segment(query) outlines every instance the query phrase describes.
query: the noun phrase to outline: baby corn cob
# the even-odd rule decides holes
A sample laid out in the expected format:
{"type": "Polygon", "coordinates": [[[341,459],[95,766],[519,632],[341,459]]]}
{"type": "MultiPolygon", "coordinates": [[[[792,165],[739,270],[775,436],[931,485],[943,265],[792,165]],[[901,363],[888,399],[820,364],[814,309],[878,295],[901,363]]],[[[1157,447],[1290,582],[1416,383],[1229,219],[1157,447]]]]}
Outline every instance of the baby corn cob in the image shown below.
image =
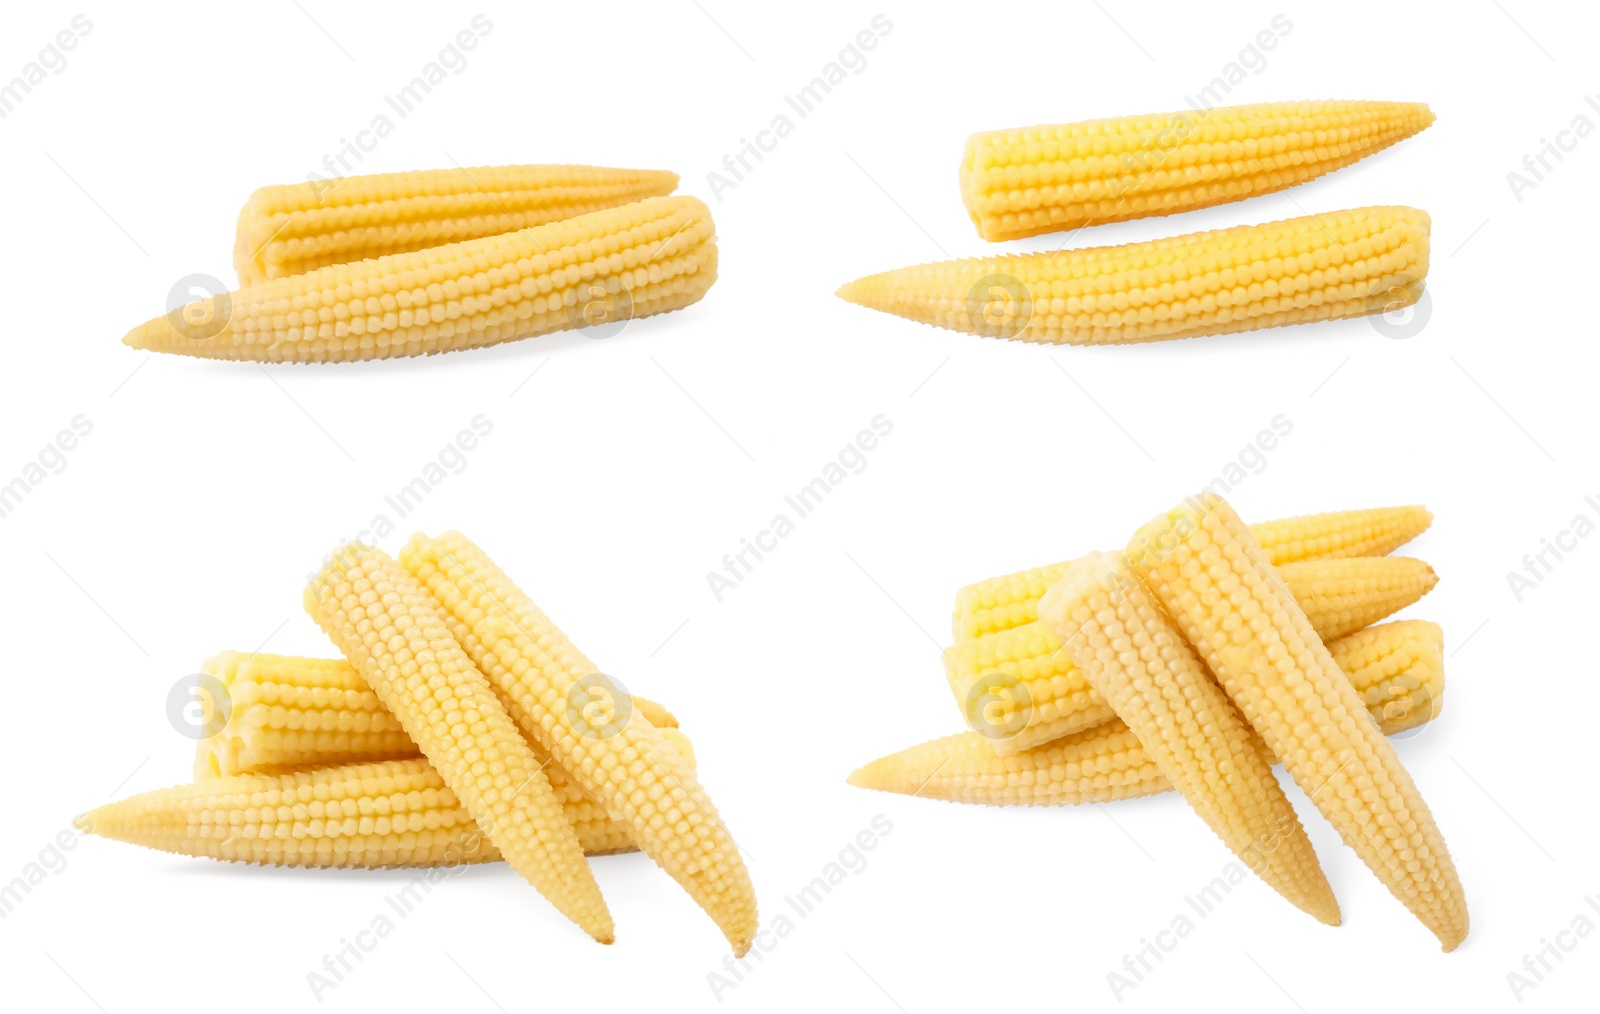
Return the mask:
{"type": "Polygon", "coordinates": [[[231,707],[227,724],[213,736],[198,741],[195,778],[274,770],[299,766],[326,765],[404,758],[420,754],[417,748],[394,717],[347,661],[305,658],[225,651],[205,661],[201,670],[221,682],[231,707]]]}
{"type": "Polygon", "coordinates": [[[1372,101],[1313,101],[1221,107],[978,133],[968,139],[960,171],[961,197],[980,235],[987,240],[1005,240],[1111,222],[1199,209],[1288,188],[1350,164],[1427,128],[1435,117],[1425,104],[1372,101]]]}
{"type": "Polygon", "coordinates": [[[1148,592],[1141,588],[1117,555],[1101,553],[1083,558],[1045,597],[1040,606],[1041,619],[1064,638],[1064,650],[1079,665],[1089,681],[1138,738],[1146,753],[1197,813],[1250,870],[1297,907],[1330,926],[1339,924],[1339,908],[1310,842],[1272,772],[1272,759],[1263,743],[1244,722],[1148,592]]]}
{"type": "MultiPolygon", "coordinates": [[[[78,827],[88,833],[183,855],[274,865],[328,867],[446,866],[499,860],[501,856],[425,758],[325,767],[274,774],[235,775],[146,793],[93,810],[78,819],[78,827]]],[[[586,854],[600,854],[634,850],[626,828],[607,817],[603,809],[582,798],[565,798],[560,806],[586,854]]]]}
{"type": "MultiPolygon", "coordinates": [[[[198,741],[195,778],[248,773],[271,773],[294,768],[400,759],[419,755],[420,751],[348,661],[229,651],[208,660],[201,669],[220,681],[229,697],[231,712],[227,725],[214,736],[198,741]]],[[[632,705],[657,729],[676,728],[677,719],[658,703],[634,695],[632,705]]],[[[545,767],[554,784],[557,768],[545,767]]]]}
{"type": "Polygon", "coordinates": [[[590,689],[610,690],[610,682],[579,653],[564,650],[567,642],[522,591],[473,543],[453,531],[438,538],[414,535],[399,555],[403,566],[429,591],[461,644],[501,694],[522,732],[545,747],[610,814],[623,822],[643,851],[684,887],[719,926],[739,957],[750,948],[756,929],[755,893],[737,846],[693,774],[665,749],[659,733],[636,712],[612,702],[609,715],[590,718],[590,689]]]}
{"type": "Polygon", "coordinates": [[[538,760],[482,676],[451,635],[425,590],[393,560],[382,552],[354,543],[336,550],[305,591],[305,606],[384,703],[513,868],[596,940],[608,943],[615,937],[612,921],[575,836],[538,760]]]}
{"type": "MultiPolygon", "coordinates": [[[[859,787],[950,801],[994,805],[1056,805],[1107,802],[1168,791],[1172,789],[1126,724],[1114,720],[1009,756],[997,756],[988,737],[969,731],[924,743],[871,762],[851,775],[848,782],[859,787]]],[[[1329,644],[1328,649],[1382,730],[1391,735],[1437,718],[1443,695],[1442,637],[1437,625],[1421,621],[1399,621],[1375,626],[1329,644]]]]}
{"type": "Polygon", "coordinates": [[[1356,632],[1418,601],[1437,584],[1437,576],[1430,566],[1422,560],[1403,557],[1365,557],[1308,561],[1278,566],[1274,569],[1311,621],[1314,630],[1324,642],[1356,632]]]}
{"type": "MultiPolygon", "coordinates": [[[[1114,712],[1063,648],[1062,638],[1049,623],[1038,620],[1026,625],[956,643],[943,653],[949,687],[973,729],[989,736],[996,753],[1008,755],[1109,720],[1114,712]]],[[[1302,607],[1309,611],[1313,628],[1329,640],[1380,619],[1420,598],[1433,584],[1433,572],[1421,561],[1375,557],[1328,561],[1304,561],[1283,564],[1276,569],[1302,607]]]]}
{"type": "Polygon", "coordinates": [[[1264,552],[1226,502],[1212,494],[1199,494],[1146,526],[1131,540],[1127,554],[1137,576],[1155,594],[1245,716],[1316,805],[1386,886],[1451,950],[1465,937],[1469,921],[1459,879],[1434,819],[1391,746],[1367,715],[1362,701],[1316,635],[1304,613],[1274,573],[1264,552]]]}
{"type": "MultiPolygon", "coordinates": [[[[1305,560],[1386,555],[1415,538],[1429,527],[1433,515],[1423,506],[1403,506],[1314,514],[1262,522],[1249,527],[1275,565],[1305,560]]],[[[1037,619],[1036,603],[1075,561],[1066,561],[990,578],[959,589],[953,616],[954,638],[959,641],[1027,624],[1037,619]]]]}
{"type": "Polygon", "coordinates": [[[457,168],[356,176],[260,188],[253,193],[239,215],[234,260],[241,286],[337,264],[400,253],[542,225],[674,191],[679,179],[673,172],[572,165],[520,165],[516,166],[457,168]]]}
{"type": "Polygon", "coordinates": [[[1419,726],[1437,716],[1443,704],[1443,637],[1439,625],[1424,621],[1399,621],[1367,628],[1327,644],[1339,668],[1352,676],[1352,684],[1384,735],[1393,735],[1419,726]]]}
{"type": "Polygon", "coordinates": [[[1368,207],[1124,245],[929,263],[868,276],[844,285],[837,294],[848,301],[924,323],[972,334],[1040,343],[1086,345],[1121,344],[1229,333],[1390,312],[1412,304],[1420,297],[1428,267],[1430,219],[1426,213],[1407,207],[1368,207]]]}
{"type": "Polygon", "coordinates": [[[709,208],[691,197],[656,197],[528,229],[316,270],[247,286],[224,296],[210,297],[134,328],[123,341],[134,348],[211,358],[279,362],[328,362],[419,355],[482,346],[604,322],[646,316],[698,302],[715,280],[717,254],[709,208]]]}

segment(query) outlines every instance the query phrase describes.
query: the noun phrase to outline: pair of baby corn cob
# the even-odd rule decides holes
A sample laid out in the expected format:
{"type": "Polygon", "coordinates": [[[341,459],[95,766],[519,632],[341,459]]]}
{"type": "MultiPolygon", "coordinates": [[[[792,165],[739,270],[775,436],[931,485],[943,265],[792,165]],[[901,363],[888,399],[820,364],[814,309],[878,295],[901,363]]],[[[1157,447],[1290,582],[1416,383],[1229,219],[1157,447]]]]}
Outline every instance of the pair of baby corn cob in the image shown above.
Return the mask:
{"type": "Polygon", "coordinates": [[[740,956],[757,930],[755,894],[735,842],[697,779],[691,745],[662,706],[622,694],[479,548],[456,532],[436,538],[416,534],[397,559],[356,543],[337,549],[305,591],[305,607],[343,653],[345,662],[220,654],[206,666],[233,706],[222,729],[198,748],[196,784],[152,792],[97,809],[79,819],[83,830],[174,852],[229,860],[304,866],[435,866],[503,859],[579,926],[602,943],[613,940],[613,922],[584,856],[638,848],[666,870],[714,920],[740,956]]]}
{"type": "Polygon", "coordinates": [[[949,680],[972,730],[901,751],[860,768],[849,780],[861,787],[968,802],[1028,805],[1103,802],[1177,789],[1250,868],[1297,905],[1325,922],[1338,923],[1338,909],[1304,832],[1269,770],[1281,762],[1351,847],[1450,950],[1467,934],[1466,906],[1445,843],[1385,736],[1411,729],[1436,717],[1443,698],[1442,637],[1437,625],[1416,620],[1373,624],[1422,597],[1436,581],[1425,562],[1384,556],[1426,529],[1432,517],[1421,507],[1338,512],[1244,526],[1221,498],[1203,493],[1139,530],[1122,554],[1098,554],[983,581],[960,590],[954,620],[957,644],[945,652],[949,680]]]}
{"type": "Polygon", "coordinates": [[[134,348],[211,358],[282,362],[324,362],[418,355],[475,347],[680,309],[699,300],[716,280],[717,252],[709,209],[697,198],[670,195],[679,181],[672,172],[561,165],[449,169],[364,176],[261,188],[240,212],[234,258],[241,288],[189,303],[131,330],[123,341],[134,348]]]}
{"type": "MultiPolygon", "coordinates": [[[[1132,244],[930,263],[864,277],[837,290],[845,300],[926,323],[979,335],[1058,344],[1119,344],[1225,333],[1397,311],[1419,299],[1428,267],[1430,218],[1409,207],[1367,207],[1132,244]]],[[[975,134],[968,140],[960,171],[961,196],[982,238],[993,241],[1204,208],[1292,187],[1359,160],[1426,128],[1435,119],[1426,105],[1386,102],[1324,101],[1226,107],[975,134]]]]}

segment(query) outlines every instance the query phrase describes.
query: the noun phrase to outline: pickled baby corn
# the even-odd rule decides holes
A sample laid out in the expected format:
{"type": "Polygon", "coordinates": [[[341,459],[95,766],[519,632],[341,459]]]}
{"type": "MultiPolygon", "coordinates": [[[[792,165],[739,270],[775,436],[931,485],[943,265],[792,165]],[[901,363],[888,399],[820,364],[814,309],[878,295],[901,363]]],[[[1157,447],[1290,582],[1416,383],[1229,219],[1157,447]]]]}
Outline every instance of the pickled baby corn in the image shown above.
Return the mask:
{"type": "Polygon", "coordinates": [[[594,938],[608,944],[614,936],[612,920],[563,809],[533,753],[479,671],[449,632],[427,592],[396,562],[380,551],[353,543],[335,551],[305,591],[305,607],[389,709],[514,870],[594,938]]]}
{"type": "MultiPolygon", "coordinates": [[[[993,805],[1058,805],[1107,802],[1168,791],[1173,789],[1123,721],[1115,719],[1037,747],[1004,756],[997,755],[988,738],[971,730],[914,746],[871,762],[850,775],[849,783],[859,787],[949,801],[993,805]]],[[[1436,624],[1420,621],[1399,621],[1378,625],[1328,644],[1329,650],[1376,723],[1387,735],[1414,728],[1438,716],[1444,694],[1442,634],[1436,624]]]]}
{"type": "Polygon", "coordinates": [[[1117,555],[1100,553],[1083,558],[1040,602],[1041,619],[1064,639],[1064,649],[1138,739],[1146,753],[1202,819],[1249,868],[1293,904],[1324,923],[1339,924],[1339,908],[1307,836],[1271,770],[1272,759],[1261,739],[1253,734],[1153,598],[1136,581],[1117,555]]]}
{"type": "MultiPolygon", "coordinates": [[[[1257,523],[1249,527],[1274,565],[1306,560],[1385,555],[1417,537],[1431,525],[1432,513],[1418,505],[1311,514],[1257,523]]],[[[953,617],[954,638],[959,641],[1027,624],[1037,619],[1037,602],[1074,561],[1069,560],[1002,575],[968,585],[958,590],[953,617]]]]}
{"type": "Polygon", "coordinates": [[[1198,494],[1141,529],[1129,544],[1128,558],[1137,578],[1150,588],[1243,714],[1314,803],[1386,886],[1451,950],[1467,935],[1468,916],[1459,878],[1431,814],[1388,741],[1366,714],[1362,701],[1316,635],[1303,611],[1276,577],[1263,550],[1226,502],[1212,494],[1198,494]]]}
{"type": "MultiPolygon", "coordinates": [[[[213,736],[198,741],[195,778],[250,773],[273,773],[292,768],[400,759],[420,755],[420,750],[348,661],[229,651],[218,654],[203,664],[202,671],[220,681],[232,708],[226,725],[213,736]]],[[[677,719],[661,705],[634,694],[630,703],[657,729],[676,728],[677,719]]]]}
{"type": "Polygon", "coordinates": [[[1391,312],[1412,304],[1421,296],[1428,268],[1430,219],[1426,213],[1408,207],[1367,207],[1130,244],[929,263],[868,276],[846,284],[836,294],[850,302],[920,322],[977,335],[1051,344],[1097,345],[1134,343],[1227,333],[1391,312]]]}
{"type": "Polygon", "coordinates": [[[401,253],[533,227],[672,192],[679,183],[676,173],[576,165],[520,165],[444,169],[354,176],[258,188],[239,214],[233,261],[242,286],[342,263],[401,253]]]}
{"type": "Polygon", "coordinates": [[[647,316],[698,302],[715,280],[717,255],[710,212],[704,203],[691,197],[656,197],[522,230],[314,270],[253,285],[195,302],[133,329],[123,341],[134,348],[209,358],[280,362],[330,362],[419,355],[484,346],[562,330],[647,316]]]}
{"type": "Polygon", "coordinates": [[[399,555],[402,564],[433,598],[457,639],[501,694],[518,726],[570,772],[577,782],[628,828],[636,843],[689,893],[723,931],[737,957],[747,952],[757,927],[754,890],[736,844],[692,772],[681,764],[641,714],[594,697],[609,692],[611,682],[568,644],[524,593],[473,543],[453,531],[437,538],[414,535],[399,555]],[[592,716],[590,704],[602,705],[592,716]]]}
{"type": "MultiPolygon", "coordinates": [[[[274,774],[235,775],[149,792],[90,811],[76,822],[83,832],[173,853],[221,860],[288,866],[333,867],[447,866],[500,860],[500,853],[459,803],[427,759],[417,758],[325,767],[274,774]]],[[[634,849],[626,829],[590,801],[565,797],[558,805],[586,854],[605,854],[634,849]]]]}
{"type": "Polygon", "coordinates": [[[977,133],[968,138],[960,170],[961,197],[980,235],[987,240],[1005,240],[1097,224],[1204,208],[1292,187],[1352,163],[1423,130],[1435,120],[1425,104],[1373,101],[1308,101],[1220,107],[977,133]]]}
{"type": "MultiPolygon", "coordinates": [[[[1109,720],[1113,711],[1064,649],[1062,637],[1051,624],[1038,619],[1030,624],[959,642],[946,649],[943,657],[948,683],[971,728],[989,737],[995,752],[1008,755],[1109,720]]],[[[1352,632],[1415,602],[1434,585],[1434,573],[1422,561],[1377,557],[1327,561],[1315,560],[1283,564],[1275,570],[1308,613],[1313,628],[1325,641],[1352,632]]]]}

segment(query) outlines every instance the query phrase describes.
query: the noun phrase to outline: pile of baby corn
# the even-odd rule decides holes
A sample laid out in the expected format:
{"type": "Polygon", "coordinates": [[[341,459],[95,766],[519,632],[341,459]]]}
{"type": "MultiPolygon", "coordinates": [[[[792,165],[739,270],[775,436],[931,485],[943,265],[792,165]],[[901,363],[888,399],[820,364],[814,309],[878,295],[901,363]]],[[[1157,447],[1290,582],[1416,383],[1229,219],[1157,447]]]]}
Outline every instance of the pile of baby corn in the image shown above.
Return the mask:
{"type": "MultiPolygon", "coordinates": [[[[1420,299],[1428,266],[1430,216],[1410,207],[1365,207],[1130,244],[966,259],[919,265],[860,278],[837,290],[843,299],[921,322],[974,334],[1044,343],[1090,345],[1131,343],[1224,333],[1398,311],[1420,299]]],[[[969,138],[960,169],[961,196],[982,238],[995,242],[1060,231],[1075,234],[1088,226],[1210,207],[1288,188],[1362,159],[1426,128],[1435,118],[1425,104],[1366,101],[1317,101],[1224,107],[979,133],[969,138]]]]}
{"type": "Polygon", "coordinates": [[[349,177],[262,188],[253,194],[239,216],[234,257],[240,288],[182,305],[130,331],[123,342],[140,349],[210,358],[278,362],[329,362],[419,355],[483,346],[590,325],[609,324],[681,308],[700,300],[716,279],[717,251],[710,211],[692,196],[670,196],[679,180],[672,172],[571,165],[531,165],[448,169],[349,177]]]}
{"type": "Polygon", "coordinates": [[[1101,803],[1176,789],[1250,869],[1291,902],[1327,924],[1339,923],[1339,909],[1308,839],[1271,769],[1278,762],[1379,878],[1451,951],[1468,933],[1467,911],[1457,873],[1428,809],[1386,737],[1432,720],[1443,702],[1442,635],[1437,624],[1419,621],[1378,622],[1423,597],[1436,581],[1423,561],[1385,556],[1429,527],[1431,514],[1416,506],[1310,515],[1246,526],[1222,498],[1203,492],[1139,529],[1121,553],[1101,553],[982,581],[958,592],[954,618],[955,645],[945,651],[946,674],[971,731],[925,743],[872,762],[849,777],[859,787],[965,802],[1007,805],[1101,803]]]}
{"type": "Polygon", "coordinates": [[[612,942],[614,925],[584,856],[642,849],[683,887],[743,956],[756,932],[756,896],[736,844],[698,781],[690,744],[664,707],[628,694],[601,672],[476,545],[454,532],[435,538],[415,534],[396,558],[354,542],[335,551],[307,587],[304,606],[345,657],[329,660],[224,652],[204,666],[221,699],[209,713],[226,716],[198,748],[195,784],[150,792],[91,811],[77,821],[86,832],[186,855],[283,866],[444,868],[503,859],[571,920],[600,942],[612,942]]]}

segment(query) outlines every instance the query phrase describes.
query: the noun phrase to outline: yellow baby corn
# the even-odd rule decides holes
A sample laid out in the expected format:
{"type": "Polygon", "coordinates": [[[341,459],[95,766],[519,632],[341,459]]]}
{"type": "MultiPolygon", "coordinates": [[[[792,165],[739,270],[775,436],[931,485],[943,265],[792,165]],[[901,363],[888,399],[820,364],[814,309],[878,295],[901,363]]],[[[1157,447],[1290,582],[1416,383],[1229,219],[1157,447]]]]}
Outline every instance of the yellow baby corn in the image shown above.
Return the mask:
{"type": "Polygon", "coordinates": [[[536,226],[672,192],[679,180],[672,172],[573,165],[522,165],[443,169],[355,176],[258,188],[239,214],[234,259],[241,286],[341,263],[402,253],[536,226]]]}
{"type": "MultiPolygon", "coordinates": [[[[1275,565],[1303,560],[1385,555],[1417,537],[1431,525],[1432,514],[1423,506],[1399,506],[1306,515],[1256,523],[1250,528],[1275,565]]],[[[959,641],[1030,623],[1037,619],[1037,601],[1074,561],[1064,561],[991,578],[962,587],[957,593],[953,619],[954,638],[959,641]]]]}
{"type": "MultiPolygon", "coordinates": [[[[202,671],[221,682],[232,709],[224,729],[198,743],[195,778],[248,773],[271,773],[292,768],[398,759],[420,755],[420,751],[348,661],[230,652],[221,653],[203,664],[202,671]]],[[[634,695],[632,705],[657,729],[676,728],[676,718],[658,703],[634,695]]],[[[553,783],[558,770],[546,767],[553,783]]]]}
{"type": "Polygon", "coordinates": [[[401,563],[435,599],[457,639],[501,694],[522,732],[545,747],[612,816],[623,822],[642,849],[684,888],[718,925],[738,956],[747,952],[756,931],[756,903],[753,888],[735,842],[693,774],[665,748],[659,732],[615,695],[615,685],[568,645],[526,595],[474,543],[454,532],[435,538],[415,534],[400,554],[401,563]]]}
{"type": "Polygon", "coordinates": [[[1226,502],[1212,494],[1198,494],[1146,526],[1131,540],[1128,555],[1136,575],[1158,598],[1235,703],[1319,809],[1387,887],[1438,937],[1446,950],[1454,949],[1467,934],[1468,918],[1460,883],[1444,842],[1427,807],[1389,743],[1366,713],[1363,701],[1338,668],[1301,609],[1274,574],[1266,554],[1226,502]]]}
{"type": "Polygon", "coordinates": [[[419,355],[482,346],[599,323],[611,323],[681,308],[699,300],[715,280],[717,253],[709,208],[691,197],[656,197],[532,228],[348,264],[338,264],[209,297],[134,328],[123,341],[135,348],[210,358],[280,362],[328,362],[419,355]]]}
{"type": "Polygon", "coordinates": [[[380,551],[353,543],[335,551],[305,591],[306,608],[399,721],[467,811],[515,870],[593,938],[608,943],[615,937],[612,921],[574,834],[540,764],[485,679],[452,636],[427,593],[398,563],[380,551]]]}
{"type": "MultiPolygon", "coordinates": [[[[1062,638],[1050,624],[1038,620],[1026,625],[959,642],[946,649],[943,657],[948,683],[971,728],[990,737],[995,752],[1008,755],[1109,720],[1113,711],[1062,647],[1062,638]]],[[[1414,602],[1432,586],[1432,571],[1419,561],[1374,557],[1337,561],[1304,561],[1283,564],[1276,570],[1305,609],[1312,611],[1311,625],[1331,638],[1360,628],[1414,602]]]]}
{"type": "Polygon", "coordinates": [[[1419,299],[1428,267],[1430,219],[1426,213],[1407,207],[1369,207],[1123,245],[928,263],[864,277],[839,288],[838,296],[863,306],[956,331],[1037,343],[1087,345],[1121,344],[1229,333],[1396,311],[1419,299]]]}
{"type": "Polygon", "coordinates": [[[1040,603],[1040,620],[1064,639],[1064,650],[1081,668],[1088,680],[1138,738],[1146,754],[1200,816],[1247,867],[1297,907],[1326,924],[1339,924],[1339,908],[1310,842],[1272,772],[1270,754],[1197,659],[1158,603],[1140,586],[1116,553],[1086,556],[1056,584],[1040,603]]]}
{"type": "Polygon", "coordinates": [[[1097,224],[1209,207],[1291,187],[1357,161],[1428,127],[1435,117],[1425,104],[1372,101],[1307,101],[1199,109],[978,133],[968,139],[960,171],[961,197],[980,235],[989,240],[1005,240],[1097,224]]]}
{"type": "Polygon", "coordinates": [[[347,661],[227,651],[206,660],[201,671],[220,681],[230,707],[227,724],[215,734],[198,742],[195,778],[272,770],[300,766],[341,764],[417,756],[419,751],[401,726],[347,661]]]}
{"type": "MultiPolygon", "coordinates": [[[[179,854],[223,860],[277,865],[327,867],[446,866],[500,860],[500,855],[427,760],[419,758],[325,767],[275,774],[236,775],[145,793],[93,810],[78,819],[79,828],[88,833],[179,854]]],[[[626,828],[607,817],[603,809],[584,799],[563,800],[562,811],[586,854],[600,854],[634,850],[626,828]]]]}
{"type": "MultiPolygon", "coordinates": [[[[1009,756],[997,756],[988,737],[969,731],[924,743],[873,761],[849,776],[850,784],[865,788],[945,800],[992,805],[1056,805],[1105,802],[1163,792],[1172,789],[1126,724],[1114,720],[1009,756]]],[[[1421,621],[1399,621],[1375,626],[1329,644],[1329,650],[1379,726],[1390,734],[1410,729],[1437,717],[1443,695],[1442,639],[1438,625],[1421,621]]]]}
{"type": "Polygon", "coordinates": [[[1336,664],[1351,677],[1353,686],[1382,732],[1391,736],[1435,719],[1443,706],[1443,633],[1437,624],[1424,621],[1399,621],[1376,625],[1327,644],[1336,664]]]}
{"type": "Polygon", "coordinates": [[[1318,636],[1326,642],[1360,630],[1418,601],[1437,584],[1437,575],[1425,561],[1403,557],[1361,557],[1307,561],[1277,566],[1275,570],[1308,617],[1318,636]]]}

